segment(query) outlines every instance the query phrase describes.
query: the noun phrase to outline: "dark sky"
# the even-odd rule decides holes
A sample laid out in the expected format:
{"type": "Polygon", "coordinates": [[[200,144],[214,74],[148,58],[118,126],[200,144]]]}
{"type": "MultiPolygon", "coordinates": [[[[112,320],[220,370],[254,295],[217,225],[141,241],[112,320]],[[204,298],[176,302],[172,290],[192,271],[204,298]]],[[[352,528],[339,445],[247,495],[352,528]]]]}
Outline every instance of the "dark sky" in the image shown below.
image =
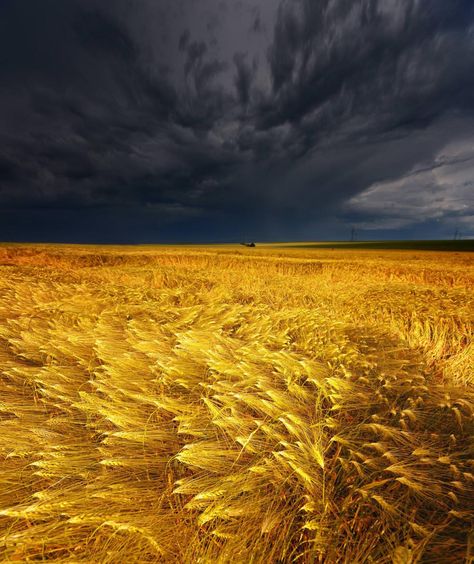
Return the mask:
{"type": "Polygon", "coordinates": [[[451,238],[456,228],[466,237],[474,235],[474,1],[467,0],[0,0],[0,240],[123,242],[345,239],[354,225],[362,238],[451,238]]]}

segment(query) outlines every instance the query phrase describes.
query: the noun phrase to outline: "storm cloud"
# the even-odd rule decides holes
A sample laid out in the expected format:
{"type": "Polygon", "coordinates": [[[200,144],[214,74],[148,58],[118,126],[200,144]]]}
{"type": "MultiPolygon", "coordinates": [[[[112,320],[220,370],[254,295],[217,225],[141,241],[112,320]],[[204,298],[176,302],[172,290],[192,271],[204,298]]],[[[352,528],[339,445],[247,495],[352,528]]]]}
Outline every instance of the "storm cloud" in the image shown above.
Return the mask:
{"type": "Polygon", "coordinates": [[[456,228],[473,235],[474,109],[474,4],[469,0],[433,0],[426,4],[417,0],[264,0],[180,1],[124,0],[4,0],[0,5],[0,238],[4,240],[76,240],[109,242],[239,240],[245,236],[257,239],[319,239],[344,238],[353,224],[368,237],[449,237],[456,228]]]}

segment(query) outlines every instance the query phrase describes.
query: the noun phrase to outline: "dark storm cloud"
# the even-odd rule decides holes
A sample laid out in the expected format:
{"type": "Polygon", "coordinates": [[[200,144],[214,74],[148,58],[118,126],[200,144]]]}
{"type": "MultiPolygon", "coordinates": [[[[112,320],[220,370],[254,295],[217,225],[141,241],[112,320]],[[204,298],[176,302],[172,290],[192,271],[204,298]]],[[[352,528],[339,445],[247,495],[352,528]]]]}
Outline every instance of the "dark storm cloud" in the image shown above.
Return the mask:
{"type": "Polygon", "coordinates": [[[253,77],[253,70],[247,62],[245,53],[239,53],[234,54],[234,63],[236,68],[235,83],[239,101],[244,106],[248,105],[250,98],[250,90],[253,77]]]}
{"type": "MultiPolygon", "coordinates": [[[[380,2],[365,0],[357,2],[314,2],[306,0],[301,2],[284,3],[280,5],[269,56],[273,85],[272,103],[265,115],[265,125],[288,121],[295,122],[309,116],[316,110],[321,110],[319,119],[327,119],[330,110],[334,120],[341,120],[361,115],[379,129],[425,124],[447,109],[454,107],[472,107],[474,100],[474,81],[472,73],[467,72],[474,60],[472,26],[474,9],[471,3],[458,0],[451,2],[432,2],[428,5],[409,0],[380,2]]],[[[310,126],[319,124],[316,117],[310,126]]]]}
{"type": "Polygon", "coordinates": [[[185,65],[185,74],[187,75],[202,59],[207,50],[207,46],[205,42],[199,42],[195,41],[191,43],[186,47],[187,59],[185,65]]]}
{"type": "Polygon", "coordinates": [[[56,213],[69,213],[70,238],[86,238],[87,218],[103,216],[106,235],[93,231],[97,238],[114,240],[119,225],[137,230],[148,240],[150,225],[163,226],[156,237],[186,238],[238,238],[244,228],[259,237],[337,237],[351,221],[366,229],[402,229],[423,220],[469,224],[472,214],[467,187],[474,120],[474,5],[469,0],[433,0],[426,4],[415,0],[324,0],[195,2],[138,0],[133,6],[124,0],[42,0],[3,0],[0,9],[0,191],[5,237],[13,238],[15,224],[24,226],[28,214],[32,238],[51,232],[39,225],[41,217],[57,227],[57,238],[65,238],[65,222],[54,219],[56,213]],[[428,201],[436,191],[439,210],[428,201]],[[384,201],[390,202],[392,213],[384,211],[384,201]],[[450,165],[439,165],[444,154],[450,165]]]}
{"type": "Polygon", "coordinates": [[[256,15],[251,27],[252,31],[256,32],[257,33],[262,31],[262,24],[261,20],[260,15],[256,15]]]}
{"type": "Polygon", "coordinates": [[[204,94],[213,78],[222,72],[227,68],[227,63],[219,60],[215,58],[206,60],[206,54],[208,50],[207,44],[203,41],[181,42],[182,36],[181,36],[179,49],[186,52],[186,61],[184,67],[185,76],[192,75],[194,86],[197,93],[204,94]]]}
{"type": "Polygon", "coordinates": [[[182,51],[186,49],[190,38],[190,33],[189,29],[185,29],[182,33],[179,40],[179,47],[180,51],[182,51]]]}

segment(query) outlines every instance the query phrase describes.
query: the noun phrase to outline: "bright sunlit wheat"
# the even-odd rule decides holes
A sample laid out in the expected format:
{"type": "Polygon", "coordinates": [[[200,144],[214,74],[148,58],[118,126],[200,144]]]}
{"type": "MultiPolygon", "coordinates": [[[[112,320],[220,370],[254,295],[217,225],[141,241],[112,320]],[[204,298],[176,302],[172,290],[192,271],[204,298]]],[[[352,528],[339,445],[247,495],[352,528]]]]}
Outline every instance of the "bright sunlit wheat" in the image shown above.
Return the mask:
{"type": "Polygon", "coordinates": [[[5,561],[55,560],[66,562],[248,562],[355,563],[469,562],[473,555],[474,454],[473,449],[473,270],[471,253],[298,250],[279,248],[124,248],[4,246],[0,250],[0,556],[5,561]]]}

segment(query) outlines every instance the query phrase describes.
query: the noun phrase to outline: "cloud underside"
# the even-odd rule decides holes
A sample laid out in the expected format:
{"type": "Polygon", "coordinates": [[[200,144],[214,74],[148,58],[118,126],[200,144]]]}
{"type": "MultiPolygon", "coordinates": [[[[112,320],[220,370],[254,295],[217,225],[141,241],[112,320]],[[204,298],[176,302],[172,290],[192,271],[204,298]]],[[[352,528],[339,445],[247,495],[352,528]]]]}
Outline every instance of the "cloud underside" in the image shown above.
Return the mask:
{"type": "Polygon", "coordinates": [[[346,213],[352,216],[354,224],[363,229],[373,230],[384,229],[398,229],[424,222],[443,222],[474,233],[474,144],[470,141],[446,146],[434,159],[423,166],[418,166],[405,175],[395,180],[376,183],[351,198],[346,204],[346,213]]]}
{"type": "Polygon", "coordinates": [[[291,236],[330,218],[339,225],[352,224],[368,230],[403,228],[422,223],[458,224],[472,230],[473,115],[474,103],[474,10],[470,0],[433,0],[428,8],[416,0],[357,0],[257,2],[201,2],[199,9],[191,1],[159,3],[143,0],[132,10],[125,0],[110,4],[96,0],[35,2],[6,0],[0,9],[0,49],[11,54],[3,66],[0,93],[0,204],[15,213],[27,210],[135,209],[153,215],[159,221],[178,224],[197,218],[204,237],[206,221],[219,218],[238,225],[272,222],[291,236]]]}

